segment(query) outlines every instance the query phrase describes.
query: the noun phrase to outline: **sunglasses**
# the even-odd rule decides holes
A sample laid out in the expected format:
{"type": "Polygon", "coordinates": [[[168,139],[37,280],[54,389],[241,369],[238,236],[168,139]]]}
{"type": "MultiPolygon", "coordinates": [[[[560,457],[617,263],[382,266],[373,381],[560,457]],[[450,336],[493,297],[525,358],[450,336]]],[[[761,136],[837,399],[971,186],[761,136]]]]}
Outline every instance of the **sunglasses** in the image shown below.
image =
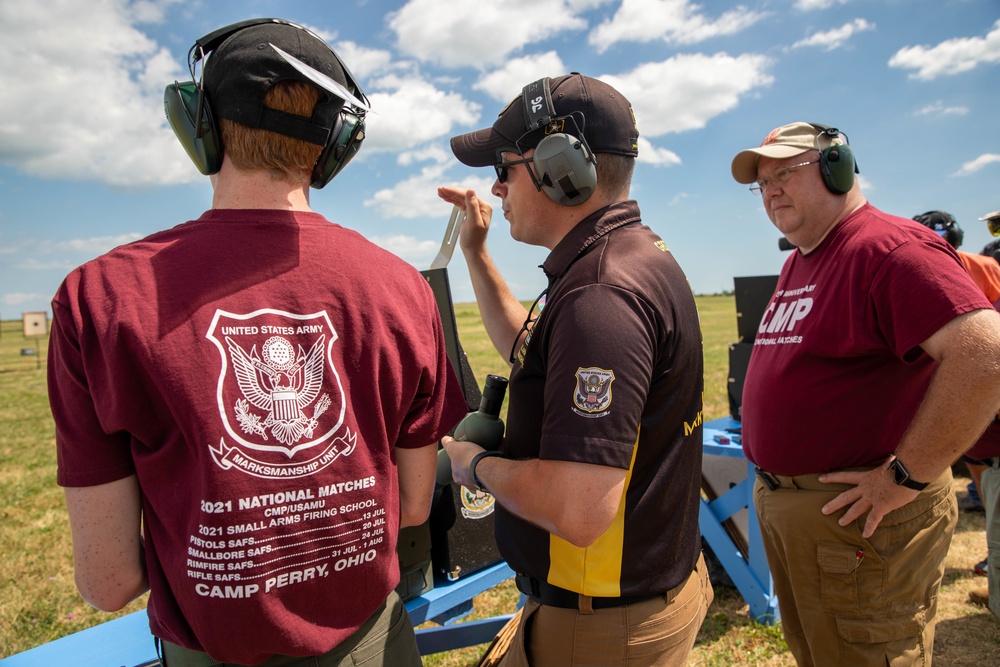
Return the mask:
{"type": "Polygon", "coordinates": [[[534,158],[524,158],[526,159],[502,162],[494,165],[497,177],[498,183],[505,183],[508,178],[508,171],[510,167],[522,164],[526,164],[532,162],[534,158]]]}
{"type": "Polygon", "coordinates": [[[510,364],[515,364],[518,360],[518,346],[521,341],[521,336],[526,333],[530,335],[531,330],[541,314],[546,302],[547,287],[536,299],[531,306],[526,319],[515,337],[514,342],[509,357],[510,364]]]}

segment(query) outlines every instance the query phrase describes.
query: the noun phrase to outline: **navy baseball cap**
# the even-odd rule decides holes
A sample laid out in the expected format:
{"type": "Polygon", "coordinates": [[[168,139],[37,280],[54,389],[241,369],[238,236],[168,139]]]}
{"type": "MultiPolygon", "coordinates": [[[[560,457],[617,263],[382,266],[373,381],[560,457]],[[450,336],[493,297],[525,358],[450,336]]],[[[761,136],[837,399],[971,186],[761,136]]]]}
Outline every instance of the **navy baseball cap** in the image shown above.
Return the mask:
{"type": "MultiPolygon", "coordinates": [[[[591,150],[595,153],[610,153],[636,157],[638,153],[638,132],[630,103],[620,92],[602,81],[573,72],[550,80],[551,97],[556,117],[573,116],[591,150]]],[[[512,100],[501,112],[492,127],[453,137],[450,143],[454,154],[461,163],[474,167],[492,166],[498,162],[498,152],[507,150],[522,152],[536,147],[551,129],[546,127],[538,128],[529,126],[522,93],[512,100]]],[[[575,133],[571,126],[562,131],[575,133]]]]}

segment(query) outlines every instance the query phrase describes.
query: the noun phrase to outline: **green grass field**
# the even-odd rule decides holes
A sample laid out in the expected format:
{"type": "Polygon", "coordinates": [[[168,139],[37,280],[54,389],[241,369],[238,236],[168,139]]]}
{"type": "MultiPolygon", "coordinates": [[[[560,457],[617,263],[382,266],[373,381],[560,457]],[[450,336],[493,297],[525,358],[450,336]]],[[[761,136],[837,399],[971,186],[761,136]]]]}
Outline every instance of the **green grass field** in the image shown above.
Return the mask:
{"type": "MultiPolygon", "coordinates": [[[[70,535],[61,491],[55,483],[54,428],[48,408],[45,381],[45,339],[37,341],[39,354],[22,355],[22,350],[36,350],[36,339],[23,338],[21,321],[3,321],[0,325],[0,524],[0,659],[110,619],[114,616],[93,610],[78,597],[73,580],[70,535]]],[[[969,568],[986,554],[982,515],[962,513],[941,595],[935,664],[976,667],[1000,664],[1000,625],[990,615],[964,602],[969,589],[985,584],[985,579],[973,577],[969,568]]],[[[719,587],[689,664],[694,665],[760,665],[785,666],[793,664],[778,627],[761,625],[749,620],[746,605],[736,591],[719,587]]],[[[730,296],[707,296],[697,298],[703,331],[706,368],[705,417],[711,419],[727,415],[728,345],[736,340],[735,300],[730,296]]],[[[507,375],[508,370],[487,339],[475,304],[458,304],[456,312],[462,343],[479,381],[489,373],[507,375]]],[[[513,611],[519,597],[511,584],[504,584],[477,597],[470,620],[513,611]]],[[[426,657],[427,666],[456,667],[474,664],[485,645],[426,657]]],[[[142,597],[117,616],[143,608],[146,600],[142,597]]],[[[963,489],[967,480],[958,480],[957,486],[963,489]]]]}

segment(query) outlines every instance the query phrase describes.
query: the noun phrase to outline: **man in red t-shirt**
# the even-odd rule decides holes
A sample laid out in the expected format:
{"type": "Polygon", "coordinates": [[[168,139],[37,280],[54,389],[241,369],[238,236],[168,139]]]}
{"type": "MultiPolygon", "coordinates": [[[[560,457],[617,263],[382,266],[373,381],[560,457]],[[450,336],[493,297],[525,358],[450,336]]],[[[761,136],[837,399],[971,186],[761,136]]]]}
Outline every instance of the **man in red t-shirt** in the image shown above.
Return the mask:
{"type": "Polygon", "coordinates": [[[957,515],[949,465],[976,441],[1000,404],[1000,316],[967,274],[953,249],[927,228],[877,210],[865,200],[855,176],[857,163],[843,133],[834,128],[800,121],[772,130],[760,146],[739,152],[732,162],[733,177],[761,194],[769,219],[796,249],[786,261],[758,331],[744,383],[743,442],[746,457],[758,467],[754,500],[788,645],[799,664],[927,664],[931,661],[937,593],[957,515]]]}
{"type": "Polygon", "coordinates": [[[364,135],[365,95],[331,48],[307,29],[276,19],[259,19],[228,26],[199,39],[191,52],[196,63],[210,53],[201,81],[167,86],[166,107],[171,125],[201,172],[213,178],[212,208],[199,218],[111,251],[71,272],[54,296],[48,390],[56,428],[58,483],[64,487],[72,531],[76,583],[84,599],[101,610],[116,611],[149,589],[149,624],[170,667],[224,664],[293,666],[321,664],[420,665],[414,630],[395,588],[400,578],[396,547],[399,526],[421,524],[428,516],[434,486],[437,442],[469,410],[445,352],[442,328],[430,287],[407,263],[310,210],[309,186],[322,187],[350,160],[364,135]]]}

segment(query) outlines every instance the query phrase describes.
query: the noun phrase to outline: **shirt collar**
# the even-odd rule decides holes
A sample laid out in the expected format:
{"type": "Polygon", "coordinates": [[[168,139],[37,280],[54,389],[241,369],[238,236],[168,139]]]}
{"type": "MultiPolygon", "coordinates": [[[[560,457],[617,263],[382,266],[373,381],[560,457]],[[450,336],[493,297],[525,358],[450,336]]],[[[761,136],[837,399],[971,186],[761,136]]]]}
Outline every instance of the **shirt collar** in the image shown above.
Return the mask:
{"type": "Polygon", "coordinates": [[[564,273],[575,260],[600,238],[616,228],[641,221],[638,204],[634,199],[614,203],[591,214],[578,223],[554,248],[541,266],[550,282],[564,273]]]}

